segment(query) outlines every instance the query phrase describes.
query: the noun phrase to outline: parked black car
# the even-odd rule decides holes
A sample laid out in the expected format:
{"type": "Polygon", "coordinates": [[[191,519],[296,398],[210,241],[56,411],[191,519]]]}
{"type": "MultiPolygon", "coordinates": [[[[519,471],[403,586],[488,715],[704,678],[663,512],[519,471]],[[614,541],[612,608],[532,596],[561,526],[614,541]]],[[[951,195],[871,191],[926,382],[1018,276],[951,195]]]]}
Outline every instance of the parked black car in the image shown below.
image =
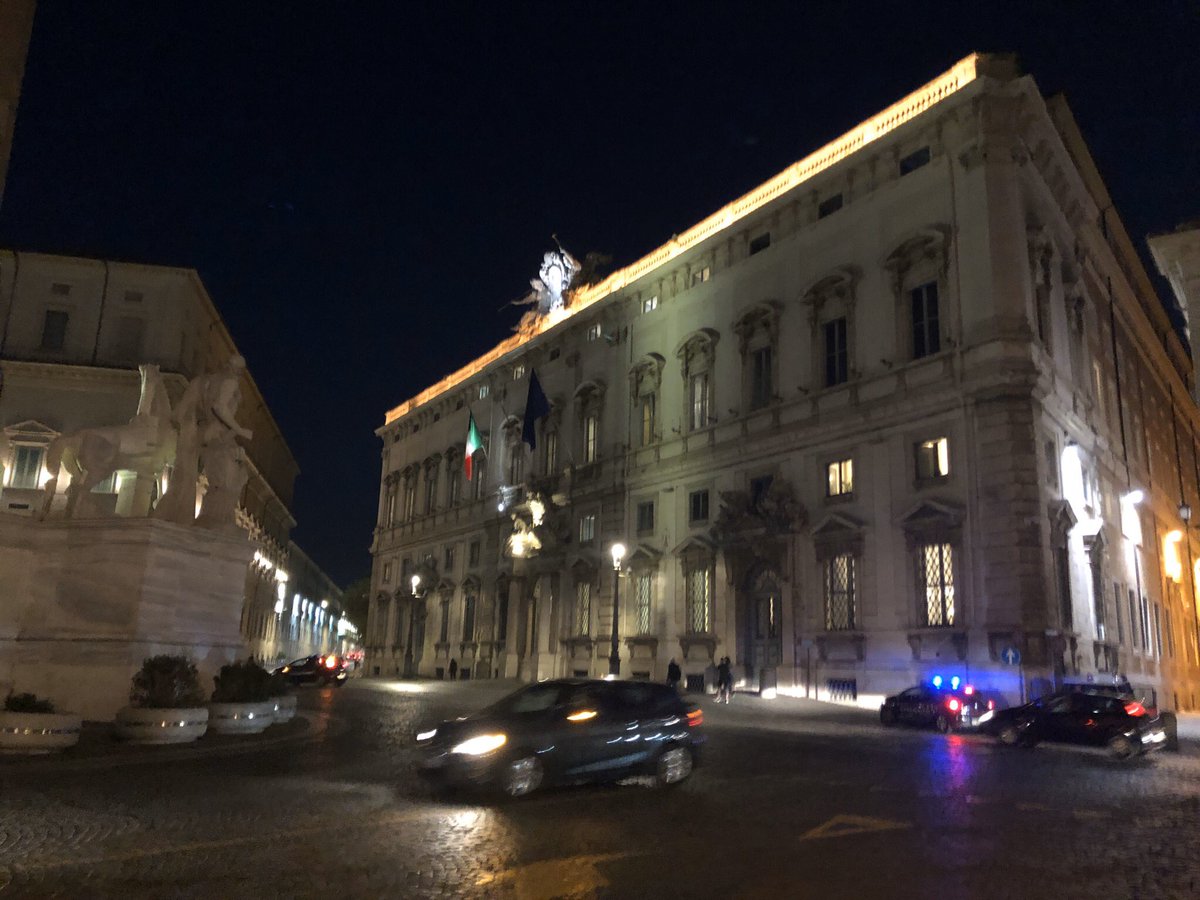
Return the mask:
{"type": "Polygon", "coordinates": [[[563,679],[529,685],[470,717],[446,722],[417,735],[418,746],[425,752],[419,768],[423,775],[443,785],[493,787],[512,797],[525,795],[545,785],[591,781],[610,781],[633,775],[653,775],[660,785],[674,785],[688,778],[697,762],[703,741],[701,709],[685,702],[671,686],[646,682],[563,679]]]}
{"type": "Polygon", "coordinates": [[[1031,747],[1044,740],[1106,747],[1115,758],[1123,760],[1166,747],[1167,737],[1161,717],[1148,710],[1138,701],[1111,690],[1065,690],[1021,706],[997,712],[984,727],[1004,745],[1031,747]]]}
{"type": "Polygon", "coordinates": [[[341,686],[347,680],[348,676],[343,660],[334,654],[328,655],[315,655],[295,660],[275,670],[275,674],[283,675],[292,685],[315,684],[341,686]]]}
{"type": "Polygon", "coordinates": [[[946,733],[950,731],[975,727],[985,721],[996,705],[995,701],[987,698],[970,685],[948,687],[935,683],[916,685],[896,695],[886,698],[880,709],[880,720],[883,725],[906,724],[936,728],[939,732],[946,733]]]}

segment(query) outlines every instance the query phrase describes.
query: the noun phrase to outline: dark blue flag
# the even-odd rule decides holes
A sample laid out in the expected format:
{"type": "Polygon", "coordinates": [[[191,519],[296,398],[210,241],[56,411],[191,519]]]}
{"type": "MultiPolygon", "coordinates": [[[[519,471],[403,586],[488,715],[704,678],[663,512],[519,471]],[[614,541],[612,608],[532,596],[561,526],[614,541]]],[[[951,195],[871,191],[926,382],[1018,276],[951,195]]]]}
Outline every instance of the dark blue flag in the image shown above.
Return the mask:
{"type": "Polygon", "coordinates": [[[535,370],[531,370],[528,392],[524,415],[522,437],[524,443],[528,444],[532,451],[536,446],[536,422],[540,419],[549,414],[551,408],[548,400],[542,389],[535,370]]]}

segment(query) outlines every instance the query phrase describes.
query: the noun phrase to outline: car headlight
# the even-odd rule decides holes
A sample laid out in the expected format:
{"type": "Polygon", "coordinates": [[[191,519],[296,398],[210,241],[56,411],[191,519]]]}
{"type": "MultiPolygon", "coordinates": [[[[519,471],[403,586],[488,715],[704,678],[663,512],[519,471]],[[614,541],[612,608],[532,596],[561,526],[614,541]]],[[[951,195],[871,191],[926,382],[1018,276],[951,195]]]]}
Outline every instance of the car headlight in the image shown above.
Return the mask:
{"type": "Polygon", "coordinates": [[[428,731],[417,733],[416,740],[420,742],[433,739],[436,736],[437,730],[436,728],[428,731]]]}
{"type": "Polygon", "coordinates": [[[978,721],[981,724],[989,721],[994,718],[994,711],[989,710],[981,715],[978,721]]]}
{"type": "Polygon", "coordinates": [[[506,743],[506,735],[501,733],[481,735],[471,738],[456,745],[451,749],[451,753],[478,756],[493,752],[506,743]]]}

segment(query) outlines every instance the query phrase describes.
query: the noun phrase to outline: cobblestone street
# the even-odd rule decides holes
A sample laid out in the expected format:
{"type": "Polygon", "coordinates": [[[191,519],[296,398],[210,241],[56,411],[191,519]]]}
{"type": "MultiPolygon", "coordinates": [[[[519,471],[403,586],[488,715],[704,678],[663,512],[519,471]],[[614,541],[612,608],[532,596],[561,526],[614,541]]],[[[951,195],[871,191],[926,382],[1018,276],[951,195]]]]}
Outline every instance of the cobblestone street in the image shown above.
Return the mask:
{"type": "Polygon", "coordinates": [[[429,793],[414,776],[413,734],[424,724],[480,707],[511,686],[485,682],[459,684],[358,681],[341,690],[306,691],[301,701],[305,724],[249,753],[250,744],[204,742],[186,750],[132,748],[51,759],[0,761],[0,897],[559,897],[1090,897],[1182,898],[1200,896],[1200,759],[1186,751],[1121,766],[1091,752],[1043,746],[1033,751],[1003,750],[980,738],[880,728],[871,713],[784,699],[772,702],[739,696],[729,708],[703,701],[709,737],[706,759],[688,784],[665,793],[639,783],[549,791],[519,802],[448,801],[429,793]]]}

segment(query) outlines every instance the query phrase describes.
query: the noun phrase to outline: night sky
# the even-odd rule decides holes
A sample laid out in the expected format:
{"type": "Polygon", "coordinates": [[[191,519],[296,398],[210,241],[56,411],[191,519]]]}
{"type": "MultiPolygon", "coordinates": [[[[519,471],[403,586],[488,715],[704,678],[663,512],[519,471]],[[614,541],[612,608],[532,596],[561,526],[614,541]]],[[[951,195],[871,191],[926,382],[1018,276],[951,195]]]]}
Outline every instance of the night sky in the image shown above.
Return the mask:
{"type": "Polygon", "coordinates": [[[1200,216],[1200,2],[886,3],[767,3],[146,2],[39,0],[0,228],[0,246],[197,268],[299,461],[294,539],[340,584],[367,573],[379,475],[378,428],[387,410],[509,335],[522,310],[505,304],[526,291],[554,232],[577,257],[598,249],[626,264],[975,51],[1014,51],[1045,93],[1065,91],[1128,228],[1152,269],[1142,237],[1200,216]]]}

